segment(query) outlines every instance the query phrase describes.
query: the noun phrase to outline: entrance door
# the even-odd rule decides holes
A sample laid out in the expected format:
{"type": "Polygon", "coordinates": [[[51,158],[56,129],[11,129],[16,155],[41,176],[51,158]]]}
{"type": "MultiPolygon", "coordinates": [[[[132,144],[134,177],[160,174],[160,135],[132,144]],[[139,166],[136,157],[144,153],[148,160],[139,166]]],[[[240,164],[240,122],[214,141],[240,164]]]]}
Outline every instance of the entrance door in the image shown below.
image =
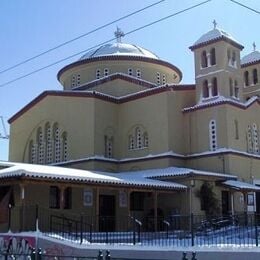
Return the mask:
{"type": "Polygon", "coordinates": [[[99,231],[115,231],[115,196],[111,195],[100,195],[99,198],[99,231]]]}
{"type": "Polygon", "coordinates": [[[227,191],[222,191],[222,215],[227,215],[229,214],[230,202],[229,192],[227,191]]]}
{"type": "Polygon", "coordinates": [[[260,192],[256,192],[255,195],[256,193],[256,213],[259,214],[260,214],[260,192]]]}

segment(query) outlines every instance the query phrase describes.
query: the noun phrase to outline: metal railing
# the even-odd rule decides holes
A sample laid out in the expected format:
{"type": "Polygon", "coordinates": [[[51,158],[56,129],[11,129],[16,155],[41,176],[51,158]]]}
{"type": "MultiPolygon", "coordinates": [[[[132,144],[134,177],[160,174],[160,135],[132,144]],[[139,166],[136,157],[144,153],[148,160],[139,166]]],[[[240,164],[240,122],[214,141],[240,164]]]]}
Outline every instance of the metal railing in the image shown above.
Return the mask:
{"type": "Polygon", "coordinates": [[[35,250],[34,248],[30,249],[30,252],[23,253],[19,253],[9,252],[8,250],[2,251],[4,250],[0,249],[0,259],[4,259],[4,260],[8,259],[15,260],[46,260],[50,259],[59,260],[65,259],[82,260],[112,260],[111,255],[109,250],[106,250],[105,254],[103,254],[102,250],[99,250],[95,257],[87,256],[69,255],[65,255],[49,254],[40,249],[35,250]]]}
{"type": "Polygon", "coordinates": [[[33,206],[27,207],[19,207],[9,208],[8,224],[0,226],[2,232],[12,231],[14,232],[39,230],[48,235],[60,239],[70,241],[81,244],[88,243],[119,244],[131,244],[165,246],[200,246],[221,245],[230,246],[234,245],[241,246],[259,246],[260,219],[260,215],[253,213],[252,214],[244,213],[226,216],[213,216],[209,217],[198,215],[175,215],[164,218],[162,217],[154,218],[150,216],[139,219],[133,216],[116,216],[118,218],[106,216],[89,216],[64,211],[47,209],[42,207],[33,206]]]}

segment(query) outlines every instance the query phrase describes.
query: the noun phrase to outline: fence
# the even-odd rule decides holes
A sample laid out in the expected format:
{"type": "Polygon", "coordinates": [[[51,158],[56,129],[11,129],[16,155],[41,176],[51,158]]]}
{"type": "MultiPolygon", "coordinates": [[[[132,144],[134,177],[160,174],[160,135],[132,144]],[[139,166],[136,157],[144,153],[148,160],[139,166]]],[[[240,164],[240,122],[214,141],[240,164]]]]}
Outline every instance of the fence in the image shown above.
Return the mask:
{"type": "Polygon", "coordinates": [[[165,218],[160,217],[156,219],[150,216],[142,219],[137,219],[133,216],[119,216],[115,217],[95,216],[89,216],[56,210],[52,210],[34,206],[35,207],[17,207],[9,209],[8,223],[2,227],[2,231],[6,231],[10,230],[14,232],[39,230],[48,235],[57,238],[81,244],[99,243],[108,244],[132,244],[162,246],[196,246],[223,245],[227,246],[231,245],[244,246],[258,246],[259,242],[260,220],[260,215],[245,213],[227,216],[211,216],[211,217],[192,215],[176,215],[165,218]]]}
{"type": "MultiPolygon", "coordinates": [[[[30,253],[19,253],[21,254],[16,253],[2,252],[0,248],[0,260],[4,260],[8,259],[15,260],[48,260],[52,259],[56,260],[63,259],[67,260],[71,259],[76,260],[129,260],[131,259],[123,258],[112,258],[109,250],[108,249],[104,255],[101,249],[99,251],[96,257],[68,255],[57,255],[47,254],[41,251],[41,249],[36,250],[32,249],[30,253]]],[[[184,252],[183,251],[181,260],[187,260],[189,259],[186,252],[184,252]]],[[[198,260],[196,256],[196,252],[192,252],[191,255],[191,260],[198,260]]],[[[135,260],[139,260],[141,259],[137,259],[135,260]]]]}
{"type": "Polygon", "coordinates": [[[34,249],[30,249],[30,252],[24,253],[18,253],[8,252],[8,250],[4,251],[0,249],[0,260],[28,260],[48,260],[52,259],[57,260],[62,259],[85,260],[110,260],[112,259],[109,250],[108,249],[104,255],[100,249],[98,252],[96,256],[96,257],[85,256],[67,255],[60,255],[48,254],[43,251],[40,249],[36,250],[34,249]]]}

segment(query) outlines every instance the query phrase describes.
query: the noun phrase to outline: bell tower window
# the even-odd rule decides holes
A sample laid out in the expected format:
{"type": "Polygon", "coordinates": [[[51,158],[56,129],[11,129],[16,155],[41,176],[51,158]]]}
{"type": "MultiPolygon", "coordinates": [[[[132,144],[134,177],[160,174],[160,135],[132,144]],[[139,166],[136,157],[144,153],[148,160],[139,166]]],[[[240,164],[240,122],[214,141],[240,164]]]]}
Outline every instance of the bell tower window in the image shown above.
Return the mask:
{"type": "Polygon", "coordinates": [[[246,71],[244,73],[244,84],[245,86],[249,86],[249,73],[250,72],[246,71]]]}
{"type": "Polygon", "coordinates": [[[218,94],[218,92],[217,79],[215,76],[212,81],[212,96],[217,96],[218,94]]]}
{"type": "Polygon", "coordinates": [[[212,48],[210,52],[210,60],[211,66],[214,65],[216,65],[216,61],[215,48],[212,48]]]}
{"type": "Polygon", "coordinates": [[[232,98],[234,94],[233,87],[233,81],[230,77],[229,81],[230,95],[232,98]]]}
{"type": "Polygon", "coordinates": [[[209,93],[208,82],[206,79],[203,83],[203,86],[202,93],[203,91],[202,95],[203,93],[203,98],[208,98],[209,97],[209,93]]]}
{"type": "Polygon", "coordinates": [[[253,84],[257,84],[258,82],[258,78],[257,69],[254,69],[253,72],[253,84]]]}
{"type": "Polygon", "coordinates": [[[208,67],[207,54],[205,50],[204,50],[201,55],[201,68],[205,68],[208,67]]]}

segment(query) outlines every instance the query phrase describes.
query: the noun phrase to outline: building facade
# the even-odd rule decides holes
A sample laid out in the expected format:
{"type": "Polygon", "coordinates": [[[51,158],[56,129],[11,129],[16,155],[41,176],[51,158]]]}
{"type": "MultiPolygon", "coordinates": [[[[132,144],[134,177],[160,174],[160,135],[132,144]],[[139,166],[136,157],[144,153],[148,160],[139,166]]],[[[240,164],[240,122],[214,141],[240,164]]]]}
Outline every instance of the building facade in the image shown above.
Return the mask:
{"type": "MultiPolygon", "coordinates": [[[[119,176],[123,181],[136,180],[143,176],[143,182],[153,179],[166,184],[176,183],[169,194],[166,186],[150,186],[148,191],[141,187],[144,196],[140,195],[140,187],[135,184],[130,188],[125,184],[119,183],[114,192],[103,184],[102,191],[96,185],[92,190],[97,202],[94,207],[90,207],[89,214],[101,214],[100,204],[107,202],[112,193],[119,202],[121,192],[127,190],[126,197],[129,205],[139,200],[145,202],[139,208],[132,205],[127,206],[128,213],[136,210],[139,215],[146,215],[159,205],[165,215],[177,213],[185,214],[191,212],[198,214],[205,214],[201,199],[196,195],[205,182],[210,182],[219,202],[219,210],[223,213],[245,211],[260,211],[260,202],[255,192],[259,189],[253,184],[260,184],[260,152],[259,148],[260,106],[260,54],[255,45],[253,51],[244,57],[239,57],[243,46],[230,35],[214,25],[213,29],[201,36],[189,49],[194,52],[195,76],[195,84],[181,84],[182,74],[180,69],[149,51],[138,46],[121,42],[121,33],[117,31],[117,42],[104,45],[85,54],[77,61],[66,66],[59,71],[57,78],[63,87],[63,91],[45,91],[10,119],[10,148],[9,161],[30,164],[59,166],[112,176],[119,176]],[[253,204],[247,205],[247,196],[251,193],[254,199],[253,204]],[[162,195],[149,196],[158,189],[162,195]],[[102,193],[108,197],[101,198],[102,193]]],[[[73,196],[82,202],[73,209],[84,207],[82,200],[82,192],[71,190],[66,194],[69,183],[59,186],[63,180],[54,178],[50,187],[44,189],[47,197],[61,189],[62,197],[73,196]]],[[[113,206],[115,212],[120,212],[120,208],[113,206]]],[[[32,189],[41,184],[36,181],[32,189]]],[[[49,206],[49,198],[44,203],[49,206]]],[[[30,202],[36,203],[39,198],[30,202]]],[[[37,172],[42,172],[38,167],[37,172]]]]}

